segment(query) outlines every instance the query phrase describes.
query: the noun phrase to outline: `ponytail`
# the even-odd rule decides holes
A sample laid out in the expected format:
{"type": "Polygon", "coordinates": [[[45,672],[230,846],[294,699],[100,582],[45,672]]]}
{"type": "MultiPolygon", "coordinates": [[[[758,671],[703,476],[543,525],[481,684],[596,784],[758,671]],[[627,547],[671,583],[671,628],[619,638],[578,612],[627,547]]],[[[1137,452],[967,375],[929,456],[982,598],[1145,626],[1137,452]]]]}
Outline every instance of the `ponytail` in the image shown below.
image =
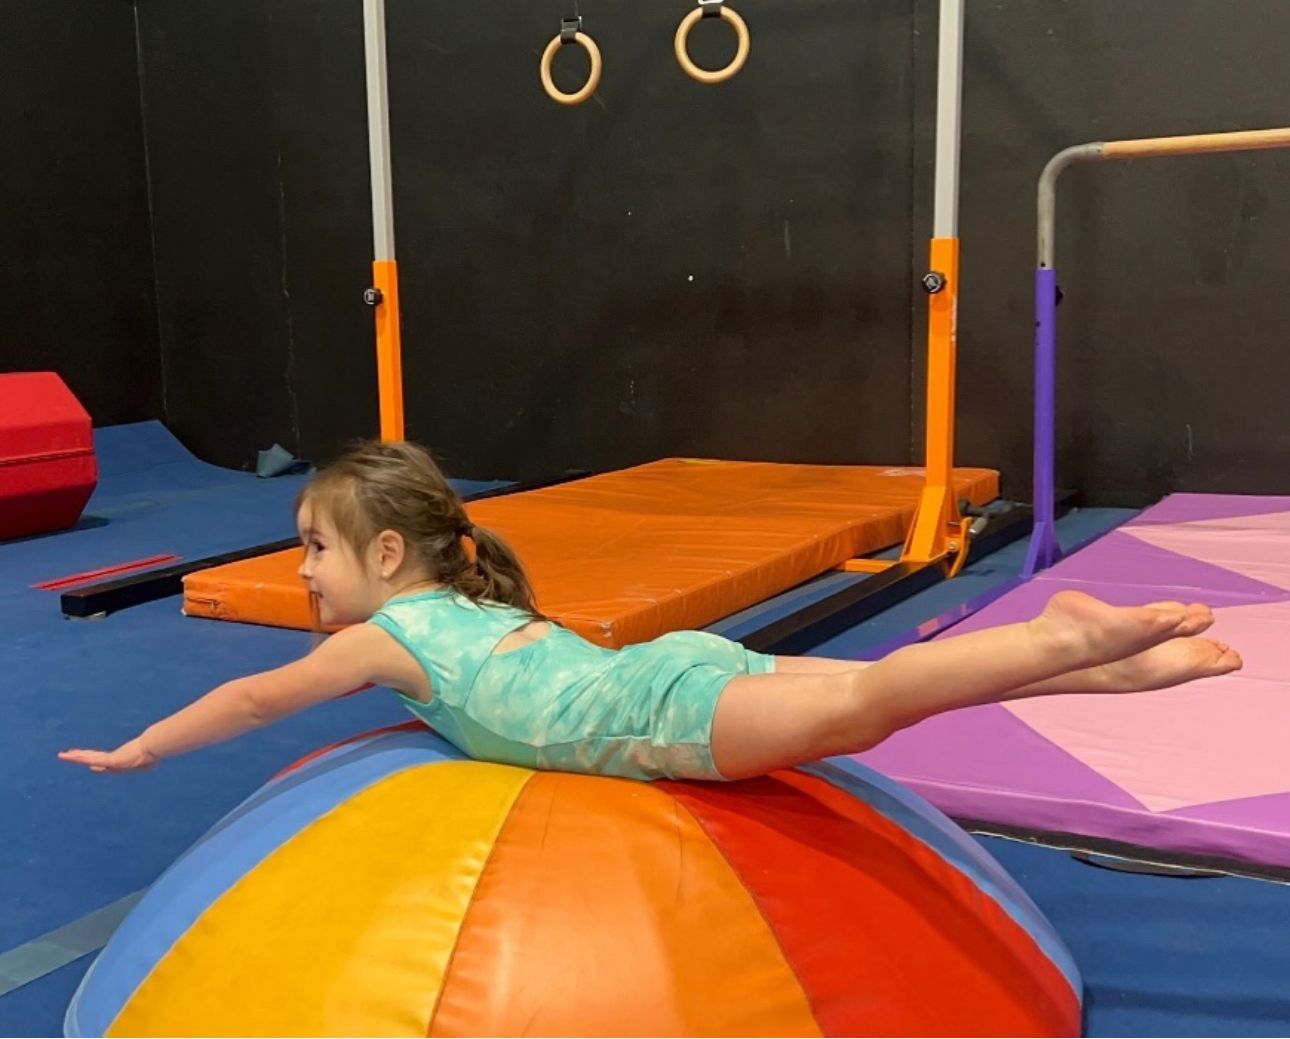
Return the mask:
{"type": "Polygon", "coordinates": [[[512,606],[529,614],[536,620],[546,619],[537,609],[531,584],[517,555],[499,535],[481,526],[471,526],[459,539],[460,565],[444,578],[458,592],[474,600],[486,600],[512,606]]]}

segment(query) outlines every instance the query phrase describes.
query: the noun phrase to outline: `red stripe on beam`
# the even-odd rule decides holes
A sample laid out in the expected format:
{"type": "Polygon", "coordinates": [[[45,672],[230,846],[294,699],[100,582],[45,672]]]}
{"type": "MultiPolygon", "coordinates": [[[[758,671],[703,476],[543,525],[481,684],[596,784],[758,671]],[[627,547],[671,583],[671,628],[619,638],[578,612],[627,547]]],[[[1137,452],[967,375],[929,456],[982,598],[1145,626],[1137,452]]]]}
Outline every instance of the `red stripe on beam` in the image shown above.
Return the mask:
{"type": "Polygon", "coordinates": [[[95,570],[75,574],[32,585],[35,589],[51,591],[63,589],[70,586],[87,583],[106,577],[115,576],[179,561],[182,557],[175,554],[165,554],[95,570]]]}

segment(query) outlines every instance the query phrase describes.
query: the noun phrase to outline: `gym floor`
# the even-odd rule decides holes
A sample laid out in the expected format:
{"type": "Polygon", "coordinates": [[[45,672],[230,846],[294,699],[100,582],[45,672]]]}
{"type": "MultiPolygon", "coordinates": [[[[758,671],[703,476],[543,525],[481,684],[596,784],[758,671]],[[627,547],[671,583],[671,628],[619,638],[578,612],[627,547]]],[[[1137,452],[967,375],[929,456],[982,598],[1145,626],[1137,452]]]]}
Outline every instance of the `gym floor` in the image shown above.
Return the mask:
{"type": "MultiPolygon", "coordinates": [[[[193,559],[293,535],[291,504],[302,477],[265,480],[195,461],[158,423],[96,430],[101,483],[80,524],[70,531],[0,545],[0,664],[6,680],[0,711],[0,780],[7,790],[0,817],[0,965],[34,973],[54,942],[39,940],[53,932],[74,949],[94,928],[75,924],[143,889],[194,840],[280,768],[321,745],[408,717],[391,696],[378,691],[346,698],[231,743],[168,762],[157,772],[126,776],[95,775],[58,763],[55,752],[72,745],[114,746],[160,716],[232,676],[282,663],[309,650],[308,633],[185,619],[172,598],[126,610],[99,621],[68,621],[60,615],[56,592],[34,589],[33,584],[166,552],[193,559]]],[[[1290,888],[1248,879],[1159,877],[1096,868],[1057,850],[980,837],[1048,915],[1084,970],[1089,1035],[1283,1035],[1290,1030],[1290,999],[1282,980],[1290,974],[1290,888]]],[[[937,586],[814,649],[821,656],[858,656],[922,621],[1017,576],[1025,552],[1020,543],[969,565],[957,580],[937,586]]],[[[0,1034],[61,1035],[62,1013],[93,956],[88,952],[0,996],[0,1034]]],[[[1126,510],[1082,510],[1058,522],[1063,545],[1078,544],[1126,520],[1126,510]]],[[[788,611],[798,599],[790,593],[768,609],[788,611]]]]}

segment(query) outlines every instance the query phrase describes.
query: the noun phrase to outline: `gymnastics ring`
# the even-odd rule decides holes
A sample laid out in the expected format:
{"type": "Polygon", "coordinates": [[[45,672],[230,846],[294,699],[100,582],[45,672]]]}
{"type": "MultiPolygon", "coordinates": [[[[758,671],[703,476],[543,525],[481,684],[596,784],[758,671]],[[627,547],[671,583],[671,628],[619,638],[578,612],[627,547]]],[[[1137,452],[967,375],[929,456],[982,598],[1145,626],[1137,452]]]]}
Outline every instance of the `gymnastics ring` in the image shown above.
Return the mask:
{"type": "Polygon", "coordinates": [[[747,59],[750,45],[749,31],[742,17],[718,0],[700,0],[700,5],[682,20],[675,34],[674,47],[677,60],[687,74],[699,82],[712,84],[724,82],[740,71],[747,59]],[[702,69],[693,62],[688,53],[688,36],[694,25],[709,12],[704,8],[716,6],[720,17],[732,25],[737,37],[737,50],[734,58],[725,68],[713,71],[702,69]]]}
{"type": "Polygon", "coordinates": [[[581,104],[593,95],[599,84],[602,71],[602,60],[600,50],[592,38],[580,31],[567,34],[562,31],[549,42],[541,58],[540,73],[543,87],[548,95],[558,103],[571,106],[581,104]],[[577,92],[565,93],[557,88],[552,78],[551,68],[555,53],[567,42],[579,43],[587,52],[590,60],[590,71],[586,83],[577,92]]]}

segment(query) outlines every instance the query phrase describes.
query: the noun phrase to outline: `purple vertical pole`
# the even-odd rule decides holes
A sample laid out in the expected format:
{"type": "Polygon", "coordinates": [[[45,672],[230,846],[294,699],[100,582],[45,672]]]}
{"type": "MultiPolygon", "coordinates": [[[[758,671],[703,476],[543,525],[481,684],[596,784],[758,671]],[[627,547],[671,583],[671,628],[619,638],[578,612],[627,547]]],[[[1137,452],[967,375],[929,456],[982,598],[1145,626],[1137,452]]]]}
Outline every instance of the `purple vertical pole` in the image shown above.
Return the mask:
{"type": "Polygon", "coordinates": [[[1036,319],[1034,456],[1033,471],[1034,524],[1022,577],[1029,579],[1061,558],[1061,550],[1056,539],[1054,526],[1055,468],[1055,385],[1057,278],[1056,271],[1049,267],[1041,267],[1036,271],[1035,290],[1036,319]]]}

